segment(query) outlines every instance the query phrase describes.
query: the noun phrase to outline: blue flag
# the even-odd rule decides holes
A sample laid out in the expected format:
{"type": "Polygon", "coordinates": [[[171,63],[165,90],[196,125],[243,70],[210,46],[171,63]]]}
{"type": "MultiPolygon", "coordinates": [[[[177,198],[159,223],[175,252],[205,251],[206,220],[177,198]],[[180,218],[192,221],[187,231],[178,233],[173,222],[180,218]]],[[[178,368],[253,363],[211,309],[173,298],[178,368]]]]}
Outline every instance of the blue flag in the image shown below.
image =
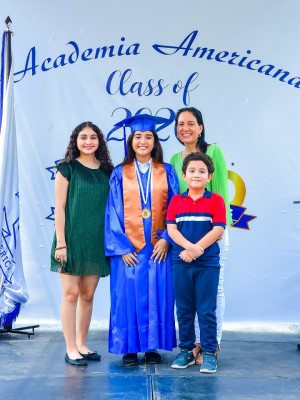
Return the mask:
{"type": "Polygon", "coordinates": [[[1,53],[0,92],[0,189],[0,303],[0,328],[10,327],[18,316],[22,305],[28,301],[28,294],[24,277],[23,271],[19,225],[19,189],[17,148],[16,129],[14,109],[14,86],[13,63],[8,58],[12,51],[8,47],[8,36],[11,32],[5,32],[3,36],[1,53]]]}

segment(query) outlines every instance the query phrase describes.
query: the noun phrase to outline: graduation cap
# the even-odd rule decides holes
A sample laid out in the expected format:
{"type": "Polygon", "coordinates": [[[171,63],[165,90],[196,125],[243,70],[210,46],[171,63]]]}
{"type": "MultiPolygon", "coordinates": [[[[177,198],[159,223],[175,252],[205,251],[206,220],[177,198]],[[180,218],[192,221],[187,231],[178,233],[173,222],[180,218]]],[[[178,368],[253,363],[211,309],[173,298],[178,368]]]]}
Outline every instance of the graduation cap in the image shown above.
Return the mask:
{"type": "Polygon", "coordinates": [[[114,125],[117,127],[130,127],[131,131],[132,132],[139,131],[143,132],[148,130],[155,131],[156,125],[157,124],[159,124],[164,123],[168,121],[168,119],[147,114],[139,114],[141,115],[136,115],[125,119],[114,125]]]}
{"type": "Polygon", "coordinates": [[[114,125],[114,126],[119,127],[123,127],[124,135],[124,143],[125,155],[127,155],[126,138],[126,133],[125,128],[128,127],[131,129],[131,133],[138,131],[144,132],[145,131],[156,131],[156,124],[160,124],[168,122],[169,120],[165,118],[154,116],[147,114],[141,114],[133,116],[132,116],[121,121],[114,125]]]}

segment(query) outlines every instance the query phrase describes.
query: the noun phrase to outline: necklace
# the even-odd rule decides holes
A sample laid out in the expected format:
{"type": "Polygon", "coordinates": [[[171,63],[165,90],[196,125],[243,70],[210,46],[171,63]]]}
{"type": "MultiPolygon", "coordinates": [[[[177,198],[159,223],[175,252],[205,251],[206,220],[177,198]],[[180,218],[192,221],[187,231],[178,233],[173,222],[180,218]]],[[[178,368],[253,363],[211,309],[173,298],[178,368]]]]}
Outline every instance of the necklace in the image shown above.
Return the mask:
{"type": "Polygon", "coordinates": [[[146,188],[146,192],[145,194],[141,179],[139,167],[137,162],[135,159],[136,168],[136,172],[138,180],[138,182],[140,189],[140,193],[141,191],[143,206],[144,204],[142,211],[142,217],[145,219],[149,218],[151,215],[151,210],[146,207],[147,201],[148,201],[150,182],[152,174],[152,164],[150,163],[149,171],[148,176],[146,188]]]}

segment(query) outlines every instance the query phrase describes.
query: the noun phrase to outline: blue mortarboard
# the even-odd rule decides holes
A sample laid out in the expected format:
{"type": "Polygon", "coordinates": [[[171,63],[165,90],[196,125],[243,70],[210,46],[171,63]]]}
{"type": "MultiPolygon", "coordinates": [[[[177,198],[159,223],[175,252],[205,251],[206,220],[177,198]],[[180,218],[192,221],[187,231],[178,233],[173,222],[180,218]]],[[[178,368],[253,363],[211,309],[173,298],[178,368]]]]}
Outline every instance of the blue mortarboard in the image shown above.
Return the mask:
{"type": "Polygon", "coordinates": [[[169,120],[165,118],[154,116],[147,114],[140,114],[124,119],[113,126],[119,127],[123,127],[124,141],[124,149],[125,155],[127,155],[126,136],[126,132],[125,128],[128,127],[131,129],[131,133],[138,131],[144,132],[145,131],[156,131],[156,124],[160,124],[168,122],[169,120]]]}
{"type": "Polygon", "coordinates": [[[143,132],[148,130],[155,131],[156,125],[157,124],[161,124],[169,121],[168,119],[160,117],[150,115],[146,114],[139,114],[141,115],[136,115],[125,119],[114,125],[117,127],[129,127],[131,130],[131,132],[139,131],[143,132]]]}

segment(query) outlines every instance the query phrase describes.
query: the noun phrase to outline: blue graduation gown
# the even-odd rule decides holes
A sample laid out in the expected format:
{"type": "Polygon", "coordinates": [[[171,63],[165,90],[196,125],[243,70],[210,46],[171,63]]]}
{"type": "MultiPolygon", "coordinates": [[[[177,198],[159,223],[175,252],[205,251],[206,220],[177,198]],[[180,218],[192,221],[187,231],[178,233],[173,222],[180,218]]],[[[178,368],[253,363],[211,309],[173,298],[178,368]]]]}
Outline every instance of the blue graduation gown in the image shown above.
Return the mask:
{"type": "MultiPolygon", "coordinates": [[[[176,338],[174,318],[174,300],[171,271],[171,253],[170,248],[166,261],[160,263],[150,260],[153,250],[153,246],[151,242],[151,230],[152,218],[143,219],[146,245],[137,255],[139,262],[135,267],[124,265],[121,255],[136,251],[125,233],[124,224],[122,166],[114,168],[110,181],[110,191],[106,208],[105,233],[105,241],[106,255],[110,257],[110,265],[111,269],[110,282],[111,303],[109,337],[109,352],[119,354],[143,352],[156,349],[172,350],[176,345],[176,338]]],[[[164,164],[168,183],[168,205],[172,196],[178,193],[178,182],[176,174],[171,164],[164,164]]],[[[146,174],[141,174],[143,185],[145,190],[149,170],[146,174]]],[[[163,238],[170,241],[166,230],[161,233],[163,238]]],[[[151,195],[148,196],[147,208],[151,209],[151,195]]]]}

